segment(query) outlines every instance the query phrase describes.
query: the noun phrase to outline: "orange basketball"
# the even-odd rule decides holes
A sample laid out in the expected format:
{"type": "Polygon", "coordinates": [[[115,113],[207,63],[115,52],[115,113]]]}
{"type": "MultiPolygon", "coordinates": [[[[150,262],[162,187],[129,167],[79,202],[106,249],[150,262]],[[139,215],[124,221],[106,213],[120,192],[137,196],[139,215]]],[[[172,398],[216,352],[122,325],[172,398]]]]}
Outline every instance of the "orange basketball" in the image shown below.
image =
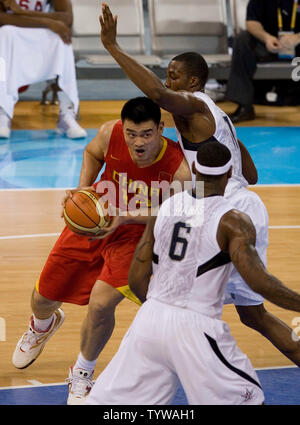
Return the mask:
{"type": "Polygon", "coordinates": [[[100,232],[102,228],[108,225],[111,219],[108,213],[108,206],[107,202],[103,203],[100,195],[93,191],[87,190],[79,190],[72,195],[72,197],[67,200],[64,210],[64,219],[69,229],[78,234],[88,234],[95,236],[100,232]]]}

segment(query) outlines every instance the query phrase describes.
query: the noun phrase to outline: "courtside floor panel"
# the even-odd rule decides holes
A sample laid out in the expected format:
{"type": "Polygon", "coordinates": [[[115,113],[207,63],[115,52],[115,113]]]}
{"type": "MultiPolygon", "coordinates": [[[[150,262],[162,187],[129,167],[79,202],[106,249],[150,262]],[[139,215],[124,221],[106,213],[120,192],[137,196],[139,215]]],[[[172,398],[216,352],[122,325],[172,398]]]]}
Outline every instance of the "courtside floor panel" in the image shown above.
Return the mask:
{"type": "MultiPolygon", "coordinates": [[[[298,367],[258,370],[257,372],[265,394],[265,404],[270,405],[300,405],[300,371],[298,367]]],[[[68,392],[66,384],[49,385],[14,388],[10,389],[0,389],[0,405],[65,405],[67,400],[68,392]]],[[[179,387],[172,404],[175,405],[186,405],[187,401],[182,387],[179,387]]]]}
{"type": "MultiPolygon", "coordinates": [[[[87,139],[71,140],[57,135],[54,130],[37,131],[39,130],[13,130],[10,141],[0,140],[0,189],[14,189],[57,188],[76,187],[78,183],[84,147],[97,133],[97,129],[89,129],[87,139]]],[[[237,127],[237,133],[239,138],[249,150],[257,167],[259,175],[259,184],[300,184],[300,127],[237,127]]],[[[260,380],[266,397],[265,404],[276,405],[300,405],[300,369],[295,367],[284,367],[257,371],[260,380]]],[[[0,405],[62,405],[66,403],[67,395],[67,385],[63,383],[47,385],[34,385],[25,387],[9,388],[0,389],[0,405]]],[[[177,392],[173,404],[178,405],[188,404],[183,390],[180,386],[177,392]]],[[[174,128],[166,128],[164,134],[176,141],[176,134],[174,128]]]]}

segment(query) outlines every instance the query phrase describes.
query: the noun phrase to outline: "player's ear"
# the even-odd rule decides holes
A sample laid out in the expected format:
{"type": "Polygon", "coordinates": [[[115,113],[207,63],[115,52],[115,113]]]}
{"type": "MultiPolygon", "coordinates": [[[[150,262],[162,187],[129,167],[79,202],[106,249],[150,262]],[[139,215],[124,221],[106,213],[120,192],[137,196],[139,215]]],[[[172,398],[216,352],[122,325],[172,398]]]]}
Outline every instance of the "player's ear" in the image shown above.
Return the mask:
{"type": "Polygon", "coordinates": [[[227,175],[228,179],[232,177],[232,166],[231,166],[227,173],[227,175]]]}
{"type": "Polygon", "coordinates": [[[162,135],[164,128],[164,121],[160,121],[158,128],[159,131],[162,135]]]}
{"type": "Polygon", "coordinates": [[[190,79],[190,87],[193,88],[198,87],[200,84],[199,78],[195,76],[192,76],[190,79]]]}

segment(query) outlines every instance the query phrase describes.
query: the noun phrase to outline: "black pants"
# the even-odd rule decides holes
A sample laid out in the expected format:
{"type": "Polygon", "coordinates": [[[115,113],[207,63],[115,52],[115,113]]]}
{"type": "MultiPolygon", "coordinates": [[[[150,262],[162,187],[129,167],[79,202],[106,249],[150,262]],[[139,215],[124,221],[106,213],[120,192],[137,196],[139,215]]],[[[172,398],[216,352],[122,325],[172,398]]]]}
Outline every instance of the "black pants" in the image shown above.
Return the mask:
{"type": "MultiPolygon", "coordinates": [[[[254,37],[247,31],[243,31],[234,39],[233,48],[232,61],[230,74],[227,85],[227,98],[233,102],[243,105],[252,105],[254,102],[254,92],[253,77],[255,73],[257,65],[257,62],[271,62],[278,61],[278,55],[270,53],[266,48],[264,43],[263,43],[254,37]]],[[[298,44],[295,55],[300,56],[300,47],[298,44]]]]}

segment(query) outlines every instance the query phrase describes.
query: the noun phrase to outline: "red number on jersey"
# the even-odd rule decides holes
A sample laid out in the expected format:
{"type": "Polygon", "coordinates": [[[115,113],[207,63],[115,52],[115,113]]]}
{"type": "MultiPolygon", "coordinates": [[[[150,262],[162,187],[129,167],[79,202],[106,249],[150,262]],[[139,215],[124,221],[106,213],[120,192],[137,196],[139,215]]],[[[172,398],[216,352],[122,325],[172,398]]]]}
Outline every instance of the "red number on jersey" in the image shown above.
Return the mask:
{"type": "Polygon", "coordinates": [[[19,5],[21,8],[25,9],[29,9],[28,5],[29,1],[30,0],[20,0],[19,5]]]}
{"type": "Polygon", "coordinates": [[[42,11],[43,9],[43,7],[41,1],[37,1],[35,6],[35,10],[38,11],[42,11]]]}

